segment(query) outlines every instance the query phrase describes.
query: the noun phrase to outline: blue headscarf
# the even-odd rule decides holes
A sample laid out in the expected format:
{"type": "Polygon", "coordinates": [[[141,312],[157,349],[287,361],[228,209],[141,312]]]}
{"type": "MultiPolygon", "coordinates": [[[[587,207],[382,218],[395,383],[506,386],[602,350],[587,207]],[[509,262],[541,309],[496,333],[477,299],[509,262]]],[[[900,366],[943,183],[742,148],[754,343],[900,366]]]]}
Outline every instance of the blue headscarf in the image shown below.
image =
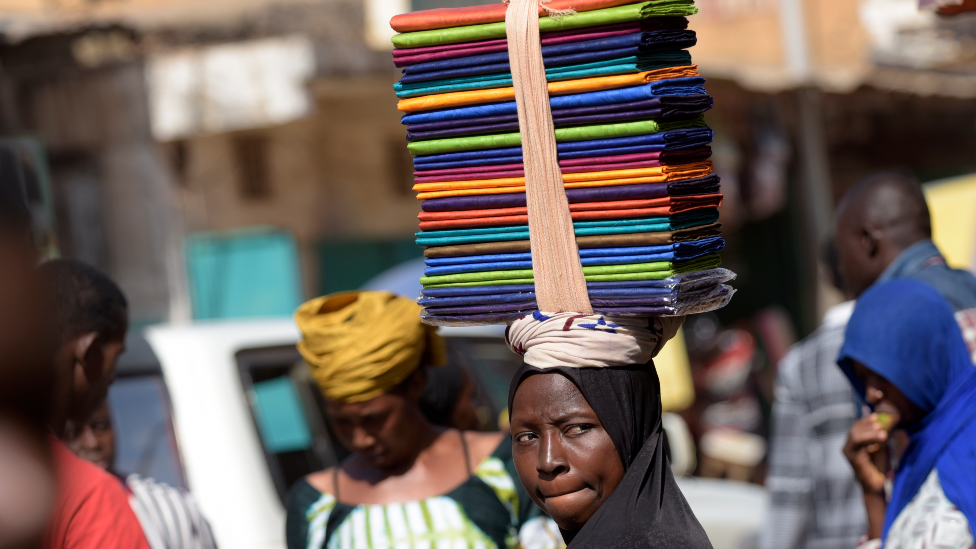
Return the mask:
{"type": "Polygon", "coordinates": [[[906,397],[927,414],[915,424],[902,426],[909,432],[910,442],[895,472],[894,489],[886,511],[882,539],[886,539],[889,529],[897,516],[916,494],[934,467],[937,471],[944,493],[951,502],[963,512],[972,527],[976,526],[976,388],[976,372],[951,309],[944,299],[930,286],[917,280],[899,279],[875,285],[859,297],[845,334],[845,341],[838,358],[838,363],[862,399],[865,393],[864,383],[854,374],[853,361],[857,362],[891,383],[906,397]]]}

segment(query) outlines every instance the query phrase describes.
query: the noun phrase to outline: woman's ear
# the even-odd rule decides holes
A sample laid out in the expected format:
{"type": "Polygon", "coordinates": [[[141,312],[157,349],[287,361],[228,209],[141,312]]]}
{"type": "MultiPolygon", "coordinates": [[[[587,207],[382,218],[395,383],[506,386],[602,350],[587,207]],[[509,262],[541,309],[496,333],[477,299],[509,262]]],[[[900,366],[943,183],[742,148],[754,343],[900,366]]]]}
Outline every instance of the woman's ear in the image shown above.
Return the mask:
{"type": "Polygon", "coordinates": [[[104,359],[103,338],[96,332],[88,332],[75,339],[75,351],[74,356],[76,365],[80,365],[89,386],[100,379],[104,374],[104,359]]]}

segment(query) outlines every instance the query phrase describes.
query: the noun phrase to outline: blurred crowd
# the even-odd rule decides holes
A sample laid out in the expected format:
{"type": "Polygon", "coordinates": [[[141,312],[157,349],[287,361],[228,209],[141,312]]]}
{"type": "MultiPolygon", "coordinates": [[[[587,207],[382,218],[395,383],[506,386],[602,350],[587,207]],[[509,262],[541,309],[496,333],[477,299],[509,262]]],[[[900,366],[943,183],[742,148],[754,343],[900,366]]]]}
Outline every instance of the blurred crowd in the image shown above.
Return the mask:
{"type": "MultiPolygon", "coordinates": [[[[976,509],[976,422],[976,276],[949,266],[932,240],[930,213],[918,182],[904,173],[876,173],[851,188],[840,203],[832,231],[823,241],[821,274],[846,300],[828,310],[819,329],[798,342],[784,310],[770,307],[733,326],[723,326],[714,313],[687,318],[685,333],[697,399],[681,414],[697,444],[697,475],[766,484],[771,504],[758,543],[761,548],[945,547],[967,549],[974,545],[970,522],[976,509]]],[[[67,259],[41,259],[31,235],[31,214],[17,188],[0,182],[0,484],[0,548],[65,547],[216,548],[209,525],[189,492],[116,468],[113,424],[107,396],[129,329],[126,297],[110,278],[87,264],[67,259]]],[[[354,516],[367,505],[452,494],[461,515],[482,504],[499,511],[488,519],[517,529],[508,533],[523,547],[560,547],[559,528],[542,514],[510,513],[512,506],[537,510],[545,504],[521,487],[502,433],[477,432],[495,422],[485,415],[471,372],[462,364],[426,369],[443,362],[435,335],[418,321],[414,303],[365,292],[358,297],[332,296],[308,302],[296,315],[305,340],[298,346],[329,403],[330,423],[351,457],[340,466],[306,476],[289,495],[288,547],[324,541],[337,532],[328,516],[354,516]],[[449,481],[411,477],[415,460],[443,467],[449,481]],[[494,494],[465,485],[447,489],[466,478],[479,478],[494,494]],[[340,501],[361,501],[344,510],[340,501]],[[447,441],[443,432],[462,433],[447,441]]],[[[472,524],[444,536],[470,535],[472,524]]]]}

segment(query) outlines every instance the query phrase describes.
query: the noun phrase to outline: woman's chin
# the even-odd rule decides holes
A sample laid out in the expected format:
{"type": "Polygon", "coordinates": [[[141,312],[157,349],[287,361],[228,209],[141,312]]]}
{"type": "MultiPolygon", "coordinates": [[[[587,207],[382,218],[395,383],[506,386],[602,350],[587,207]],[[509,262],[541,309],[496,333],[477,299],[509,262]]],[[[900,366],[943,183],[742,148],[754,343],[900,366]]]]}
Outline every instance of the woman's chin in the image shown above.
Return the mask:
{"type": "Polygon", "coordinates": [[[544,503],[544,508],[547,513],[556,523],[559,527],[565,530],[579,530],[599,507],[593,491],[589,489],[582,489],[577,491],[558,496],[545,498],[544,503]]]}

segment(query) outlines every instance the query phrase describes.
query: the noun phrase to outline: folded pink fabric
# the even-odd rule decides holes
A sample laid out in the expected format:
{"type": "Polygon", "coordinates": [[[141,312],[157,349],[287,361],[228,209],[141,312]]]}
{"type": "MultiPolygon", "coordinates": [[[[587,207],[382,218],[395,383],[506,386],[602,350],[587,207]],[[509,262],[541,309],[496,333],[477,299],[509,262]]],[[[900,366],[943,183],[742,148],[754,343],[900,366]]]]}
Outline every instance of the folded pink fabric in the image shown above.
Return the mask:
{"type": "MultiPolygon", "coordinates": [[[[456,175],[452,174],[435,176],[415,177],[415,183],[450,181],[463,181],[485,179],[517,177],[523,177],[525,172],[521,169],[516,170],[471,172],[464,174],[456,175]]],[[[597,164],[582,166],[562,168],[561,172],[565,174],[624,169],[633,169],[658,167],[662,164],[657,160],[648,160],[650,161],[623,163],[597,164]]],[[[496,166],[488,166],[493,169],[496,166]]]]}

